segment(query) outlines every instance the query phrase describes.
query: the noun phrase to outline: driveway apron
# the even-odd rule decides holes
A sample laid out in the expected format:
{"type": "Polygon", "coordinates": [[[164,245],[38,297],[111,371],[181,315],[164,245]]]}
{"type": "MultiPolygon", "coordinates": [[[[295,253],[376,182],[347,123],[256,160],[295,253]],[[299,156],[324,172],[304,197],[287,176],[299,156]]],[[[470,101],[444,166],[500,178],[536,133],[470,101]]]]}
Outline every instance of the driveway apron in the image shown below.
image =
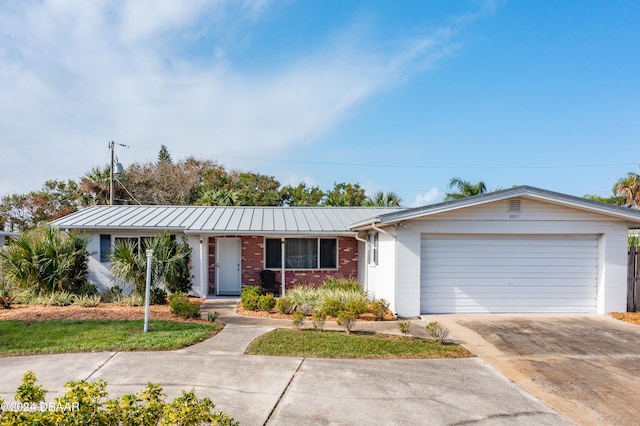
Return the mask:
{"type": "Polygon", "coordinates": [[[449,324],[462,344],[530,393],[581,425],[627,425],[638,424],[640,413],[640,327],[600,315],[455,315],[448,318],[441,316],[442,321],[449,324]]]}

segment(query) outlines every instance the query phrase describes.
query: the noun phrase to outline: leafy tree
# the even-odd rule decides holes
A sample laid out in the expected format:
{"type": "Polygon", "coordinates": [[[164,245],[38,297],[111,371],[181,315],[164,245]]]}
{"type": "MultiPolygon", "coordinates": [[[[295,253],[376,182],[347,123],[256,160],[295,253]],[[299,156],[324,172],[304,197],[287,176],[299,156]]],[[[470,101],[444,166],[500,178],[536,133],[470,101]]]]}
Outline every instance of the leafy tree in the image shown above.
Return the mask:
{"type": "Polygon", "coordinates": [[[470,181],[465,180],[455,177],[456,178],[451,178],[448,186],[450,189],[457,188],[458,192],[446,193],[445,199],[446,201],[464,198],[485,193],[487,192],[485,183],[481,181],[473,185],[470,181]]]}
{"type": "Polygon", "coordinates": [[[158,161],[159,163],[164,162],[171,163],[173,162],[170,154],[166,146],[163,144],[160,149],[158,156],[158,161]]]}
{"type": "Polygon", "coordinates": [[[0,218],[10,230],[25,230],[33,228],[74,212],[78,209],[79,204],[78,199],[79,193],[77,184],[72,180],[64,181],[50,180],[45,183],[40,191],[33,191],[27,194],[15,194],[3,197],[0,201],[0,218]]]}
{"type": "Polygon", "coordinates": [[[618,196],[614,193],[611,197],[604,197],[594,194],[586,194],[582,197],[588,199],[595,201],[622,206],[626,204],[625,198],[618,196]]]}
{"type": "Polygon", "coordinates": [[[323,204],[329,206],[358,206],[362,205],[366,197],[365,190],[358,184],[350,184],[344,183],[335,183],[333,190],[326,192],[323,204]]]}
{"type": "Polygon", "coordinates": [[[187,159],[174,163],[163,161],[156,163],[134,163],[125,170],[126,186],[129,195],[126,203],[156,204],[163,205],[185,205],[194,203],[193,195],[198,191],[204,171],[208,169],[210,162],[202,162],[192,159],[187,159]]]}
{"type": "Polygon", "coordinates": [[[66,233],[55,228],[41,226],[23,233],[10,241],[6,249],[0,253],[0,258],[2,262],[2,271],[6,280],[13,285],[25,288],[33,288],[42,293],[47,293],[62,290],[72,292],[78,291],[86,284],[88,275],[88,264],[87,237],[75,232],[66,233]]]}
{"type": "Polygon", "coordinates": [[[295,187],[288,185],[280,189],[280,194],[281,204],[287,206],[315,206],[319,205],[324,195],[323,191],[318,186],[307,187],[304,182],[295,187]]]}
{"type": "Polygon", "coordinates": [[[229,189],[236,192],[238,195],[239,205],[248,206],[276,206],[280,204],[280,195],[279,190],[280,184],[273,176],[263,175],[258,173],[248,172],[232,172],[228,190],[229,189]]]}
{"type": "Polygon", "coordinates": [[[375,193],[372,197],[368,197],[364,200],[363,205],[366,206],[395,207],[401,206],[401,198],[397,194],[393,192],[389,192],[385,193],[381,191],[375,193]]]}

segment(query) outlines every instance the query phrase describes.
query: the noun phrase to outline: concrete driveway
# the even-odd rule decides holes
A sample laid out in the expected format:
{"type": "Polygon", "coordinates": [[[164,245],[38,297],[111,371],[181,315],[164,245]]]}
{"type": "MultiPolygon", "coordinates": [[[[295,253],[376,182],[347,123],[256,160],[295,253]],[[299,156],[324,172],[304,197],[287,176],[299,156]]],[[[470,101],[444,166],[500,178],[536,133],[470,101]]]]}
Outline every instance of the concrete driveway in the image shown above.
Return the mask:
{"type": "Polygon", "coordinates": [[[149,382],[161,384],[169,399],[175,398],[183,390],[195,389],[197,396],[209,396],[217,407],[245,425],[468,425],[571,425],[569,421],[541,402],[520,389],[480,358],[421,360],[343,360],[253,356],[243,355],[244,349],[255,337],[271,330],[265,326],[228,324],[218,335],[201,343],[181,350],[161,352],[112,352],[67,354],[0,358],[0,396],[11,401],[23,373],[29,370],[36,371],[39,383],[52,392],[46,395],[49,402],[64,393],[63,384],[71,380],[105,380],[108,384],[107,389],[112,397],[140,391],[149,382]]]}
{"type": "Polygon", "coordinates": [[[447,325],[463,345],[486,361],[522,388],[580,425],[637,425],[640,417],[640,326],[625,323],[603,315],[452,315],[431,317],[447,325]]]}

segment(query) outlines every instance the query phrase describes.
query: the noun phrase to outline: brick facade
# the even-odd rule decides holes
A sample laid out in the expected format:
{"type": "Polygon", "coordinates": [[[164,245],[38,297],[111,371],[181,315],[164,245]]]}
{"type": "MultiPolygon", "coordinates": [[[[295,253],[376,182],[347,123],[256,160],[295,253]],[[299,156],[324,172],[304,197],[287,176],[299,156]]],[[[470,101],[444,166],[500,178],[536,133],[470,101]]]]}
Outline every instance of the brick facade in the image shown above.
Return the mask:
{"type": "MultiPolygon", "coordinates": [[[[317,286],[326,280],[332,278],[357,278],[358,268],[358,241],[352,237],[338,237],[338,270],[287,270],[285,274],[287,290],[298,285],[305,284],[317,286]]],[[[260,285],[260,278],[259,274],[264,268],[264,236],[230,236],[220,238],[239,238],[241,242],[241,276],[242,286],[255,285],[260,285]]],[[[215,248],[216,237],[210,237],[208,241],[209,254],[208,259],[209,295],[215,294],[215,248]]],[[[276,280],[281,282],[281,270],[276,270],[276,280]]]]}

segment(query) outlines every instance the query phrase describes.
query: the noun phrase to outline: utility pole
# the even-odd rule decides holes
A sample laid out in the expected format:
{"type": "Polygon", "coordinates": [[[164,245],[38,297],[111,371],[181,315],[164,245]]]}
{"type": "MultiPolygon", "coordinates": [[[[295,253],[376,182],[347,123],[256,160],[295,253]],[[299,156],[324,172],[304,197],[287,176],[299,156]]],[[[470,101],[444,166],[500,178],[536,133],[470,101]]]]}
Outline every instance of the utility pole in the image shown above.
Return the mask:
{"type": "Polygon", "coordinates": [[[111,158],[110,165],[110,205],[113,205],[114,201],[114,145],[115,145],[114,141],[111,141],[109,145],[110,149],[111,158]]]}
{"type": "Polygon", "coordinates": [[[115,155],[114,150],[115,144],[124,147],[128,147],[127,145],[121,144],[117,144],[113,140],[109,144],[110,154],[111,158],[110,165],[110,205],[114,205],[114,183],[115,183],[114,179],[114,175],[122,173],[122,165],[115,162],[115,155]]]}

